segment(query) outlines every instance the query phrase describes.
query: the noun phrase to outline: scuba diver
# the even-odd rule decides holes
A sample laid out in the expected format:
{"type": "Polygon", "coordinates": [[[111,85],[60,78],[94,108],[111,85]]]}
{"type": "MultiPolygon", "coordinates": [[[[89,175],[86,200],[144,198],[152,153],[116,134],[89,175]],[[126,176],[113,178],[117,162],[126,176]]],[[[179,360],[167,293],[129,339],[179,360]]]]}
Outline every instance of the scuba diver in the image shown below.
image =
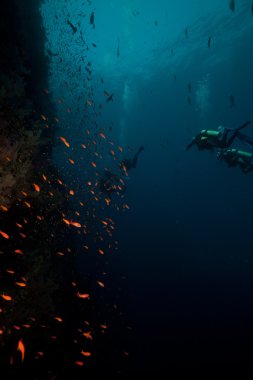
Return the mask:
{"type": "Polygon", "coordinates": [[[117,174],[113,174],[109,169],[105,169],[104,172],[104,177],[100,180],[99,187],[102,192],[106,194],[110,199],[113,192],[118,192],[122,194],[125,192],[127,187],[117,174]]]}
{"type": "Polygon", "coordinates": [[[246,174],[253,170],[253,163],[252,158],[253,160],[253,154],[242,150],[234,149],[226,149],[224,150],[218,151],[217,156],[218,160],[223,160],[227,163],[229,167],[239,166],[242,172],[246,174]]]}
{"type": "MultiPolygon", "coordinates": [[[[102,177],[99,183],[100,192],[101,191],[106,194],[110,199],[112,193],[115,192],[122,195],[124,194],[127,188],[127,187],[124,181],[119,175],[112,173],[109,169],[105,169],[103,179],[102,177]]],[[[124,171],[126,175],[125,179],[129,179],[129,177],[127,177],[127,172],[131,169],[136,167],[139,155],[144,149],[144,147],[140,146],[137,152],[134,156],[133,158],[125,159],[122,160],[119,164],[119,168],[124,170],[124,171]]]]}
{"type": "Polygon", "coordinates": [[[139,155],[144,149],[144,147],[142,146],[140,146],[136,154],[135,154],[133,158],[125,159],[120,162],[119,167],[119,168],[124,170],[126,172],[133,168],[136,168],[137,163],[139,155]]]}
{"type": "Polygon", "coordinates": [[[243,134],[239,131],[249,125],[251,121],[248,121],[243,124],[237,128],[228,128],[223,126],[219,126],[217,130],[201,130],[201,132],[193,138],[190,144],[189,143],[185,150],[189,150],[193,145],[197,146],[198,150],[209,150],[213,151],[214,148],[221,148],[219,149],[229,148],[232,144],[236,137],[237,138],[253,147],[253,138],[252,140],[247,136],[243,134]]]}

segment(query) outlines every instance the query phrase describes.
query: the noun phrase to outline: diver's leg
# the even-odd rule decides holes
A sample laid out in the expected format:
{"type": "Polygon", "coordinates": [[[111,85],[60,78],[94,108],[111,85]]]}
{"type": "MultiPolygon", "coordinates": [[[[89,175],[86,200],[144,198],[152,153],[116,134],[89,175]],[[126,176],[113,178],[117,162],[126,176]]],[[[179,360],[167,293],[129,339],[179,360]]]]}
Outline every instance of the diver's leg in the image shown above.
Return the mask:
{"type": "Polygon", "coordinates": [[[132,164],[131,167],[135,168],[137,164],[139,154],[144,150],[144,148],[142,145],[138,150],[136,154],[135,155],[132,160],[132,164]]]}

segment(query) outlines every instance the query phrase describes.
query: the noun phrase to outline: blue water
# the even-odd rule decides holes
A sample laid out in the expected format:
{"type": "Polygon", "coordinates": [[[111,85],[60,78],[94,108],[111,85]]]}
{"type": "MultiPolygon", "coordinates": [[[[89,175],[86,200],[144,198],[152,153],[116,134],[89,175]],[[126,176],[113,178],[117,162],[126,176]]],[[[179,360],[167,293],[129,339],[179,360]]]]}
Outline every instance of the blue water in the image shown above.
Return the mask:
{"type": "MultiPolygon", "coordinates": [[[[253,31],[253,19],[250,0],[236,1],[234,13],[230,10],[228,0],[189,0],[148,2],[144,0],[76,1],[46,0],[42,8],[48,39],[46,46],[59,55],[51,58],[50,92],[53,100],[62,99],[57,105],[59,120],[59,134],[71,142],[71,156],[77,164],[70,168],[63,143],[56,146],[54,152],[55,163],[64,171],[66,181],[81,185],[95,174],[86,162],[82,162],[80,143],[87,140],[86,129],[105,132],[110,140],[123,147],[123,155],[132,156],[141,144],[144,148],[136,168],[130,171],[124,200],[131,208],[121,214],[112,209],[110,216],[116,221],[115,239],[119,241],[120,251],[109,258],[111,275],[109,292],[115,293],[122,312],[123,323],[132,327],[128,337],[121,338],[129,354],[129,371],[140,372],[170,370],[174,368],[252,368],[253,266],[252,252],[253,232],[252,173],[242,174],[238,168],[230,168],[216,159],[215,153],[201,152],[194,148],[186,152],[185,147],[200,129],[215,129],[220,125],[234,128],[248,120],[253,121],[252,101],[253,97],[253,55],[252,51],[253,31]],[[104,91],[114,94],[114,102],[106,102],[104,91]],[[92,10],[95,16],[95,28],[89,23],[92,10]],[[79,29],[74,35],[67,20],[79,29]],[[231,106],[229,98],[232,93],[236,105],[231,106]],[[85,70],[90,61],[91,75],[85,70]],[[92,106],[87,106],[87,99],[92,99],[92,106]],[[121,275],[127,278],[119,285],[121,275]],[[81,30],[86,44],[80,39],[81,30]],[[208,37],[212,42],[208,48],[208,37]],[[190,82],[191,92],[187,89],[190,82]]],[[[115,171],[116,165],[108,149],[101,145],[102,158],[97,165],[100,171],[107,167],[115,171]]],[[[253,124],[246,130],[253,137],[253,124]]],[[[98,205],[97,213],[103,215],[98,205]]]]}

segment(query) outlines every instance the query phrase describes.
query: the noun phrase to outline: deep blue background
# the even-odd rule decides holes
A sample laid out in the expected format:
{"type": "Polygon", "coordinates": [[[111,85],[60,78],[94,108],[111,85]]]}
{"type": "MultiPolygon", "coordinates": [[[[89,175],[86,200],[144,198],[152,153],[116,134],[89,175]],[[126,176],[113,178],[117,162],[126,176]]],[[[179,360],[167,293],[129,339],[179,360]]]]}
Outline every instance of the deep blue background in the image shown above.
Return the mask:
{"type": "MultiPolygon", "coordinates": [[[[117,222],[116,237],[120,243],[120,251],[110,262],[112,272],[127,276],[119,302],[125,321],[134,327],[128,339],[130,357],[129,370],[142,372],[176,368],[196,368],[219,367],[252,368],[253,268],[252,174],[244,175],[236,168],[229,168],[217,161],[215,153],[199,152],[194,148],[186,153],[185,146],[201,128],[217,128],[220,124],[234,128],[248,120],[253,120],[252,104],[253,94],[253,54],[252,50],[253,32],[253,19],[250,0],[237,1],[234,13],[230,9],[227,1],[174,1],[147,2],[143,0],[111,1],[94,0],[91,5],[83,1],[68,2],[47,0],[42,9],[51,50],[58,52],[63,59],[61,66],[54,58],[51,63],[51,90],[56,98],[61,97],[65,106],[59,105],[60,131],[74,145],[85,139],[85,128],[95,123],[106,131],[112,140],[123,146],[126,156],[132,155],[141,144],[145,147],[136,169],[131,171],[125,200],[130,206],[130,211],[113,216],[117,222]],[[74,25],[79,21],[89,47],[88,52],[73,34],[66,22],[68,12],[74,25]],[[90,87],[96,106],[102,104],[101,115],[85,114],[83,105],[90,87]],[[93,73],[90,82],[78,76],[78,67],[84,64],[81,57],[91,62],[93,73]],[[114,94],[114,103],[105,103],[104,90],[114,94]],[[91,11],[95,12],[95,29],[88,23],[91,11]],[[230,93],[234,96],[236,106],[232,107],[229,100],[230,93]],[[116,55],[118,37],[120,41],[120,57],[116,55]],[[72,106],[72,114],[66,113],[66,106],[72,106]],[[80,10],[86,14],[86,18],[78,18],[80,10]],[[211,47],[206,45],[211,35],[211,47]],[[191,106],[186,100],[191,96],[191,106]],[[55,22],[55,11],[59,16],[55,22]],[[189,82],[192,89],[188,92],[189,82]]],[[[55,161],[67,173],[63,146],[55,148],[55,161]]],[[[69,175],[70,180],[83,181],[81,169],[73,168],[75,172],[69,175]]],[[[105,149],[103,165],[111,167],[115,164],[105,149]]],[[[72,152],[72,157],[78,160],[81,151],[77,149],[72,152]]],[[[253,124],[246,130],[253,137],[253,124]]],[[[115,293],[118,284],[115,278],[115,293]]]]}

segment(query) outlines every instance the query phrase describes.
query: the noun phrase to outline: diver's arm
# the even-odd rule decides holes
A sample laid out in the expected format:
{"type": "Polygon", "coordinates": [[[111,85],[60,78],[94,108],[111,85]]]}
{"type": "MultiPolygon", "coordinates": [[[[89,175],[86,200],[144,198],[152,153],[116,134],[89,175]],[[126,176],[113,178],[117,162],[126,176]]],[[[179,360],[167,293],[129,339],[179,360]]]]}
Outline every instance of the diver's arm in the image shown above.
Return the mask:
{"type": "Polygon", "coordinates": [[[194,137],[191,142],[191,143],[188,144],[185,149],[186,151],[190,149],[196,142],[196,138],[194,137]]]}

